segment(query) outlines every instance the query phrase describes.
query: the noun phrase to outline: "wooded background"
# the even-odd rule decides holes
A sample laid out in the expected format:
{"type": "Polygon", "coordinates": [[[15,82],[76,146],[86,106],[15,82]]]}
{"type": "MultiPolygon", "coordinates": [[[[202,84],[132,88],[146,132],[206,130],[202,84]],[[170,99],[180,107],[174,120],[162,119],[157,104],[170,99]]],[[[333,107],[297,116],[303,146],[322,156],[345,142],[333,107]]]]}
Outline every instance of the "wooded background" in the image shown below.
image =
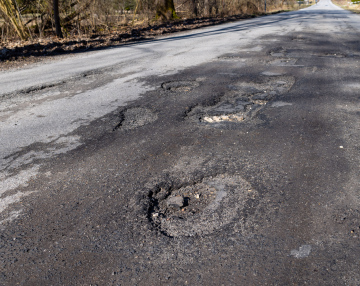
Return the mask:
{"type": "MultiPolygon", "coordinates": [[[[109,33],[131,26],[147,26],[152,25],[156,22],[173,21],[186,18],[213,17],[222,17],[241,14],[256,14],[263,13],[265,8],[265,0],[0,0],[0,41],[19,38],[23,40],[46,37],[50,35],[56,35],[61,38],[79,35],[87,35],[109,33]]],[[[284,9],[284,5],[295,6],[295,0],[267,0],[267,11],[284,9]]]]}

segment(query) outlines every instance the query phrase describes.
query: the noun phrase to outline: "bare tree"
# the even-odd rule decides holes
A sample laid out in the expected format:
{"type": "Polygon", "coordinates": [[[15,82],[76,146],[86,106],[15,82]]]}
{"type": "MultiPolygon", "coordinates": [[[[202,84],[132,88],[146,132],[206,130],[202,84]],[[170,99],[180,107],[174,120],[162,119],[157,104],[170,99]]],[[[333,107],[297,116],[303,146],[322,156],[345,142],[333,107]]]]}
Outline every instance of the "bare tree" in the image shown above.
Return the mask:
{"type": "Polygon", "coordinates": [[[20,11],[18,10],[15,2],[13,2],[17,0],[10,1],[12,0],[0,0],[0,9],[9,19],[12,25],[21,39],[25,41],[28,37],[28,35],[26,32],[25,27],[23,23],[21,18],[20,11]]]}

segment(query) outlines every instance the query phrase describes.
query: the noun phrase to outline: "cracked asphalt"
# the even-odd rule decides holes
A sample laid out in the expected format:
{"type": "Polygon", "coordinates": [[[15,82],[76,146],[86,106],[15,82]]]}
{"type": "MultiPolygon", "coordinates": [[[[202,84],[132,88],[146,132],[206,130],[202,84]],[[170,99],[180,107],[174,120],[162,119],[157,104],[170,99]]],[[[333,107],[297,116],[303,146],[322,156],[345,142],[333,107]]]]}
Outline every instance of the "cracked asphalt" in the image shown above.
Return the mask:
{"type": "Polygon", "coordinates": [[[0,285],[360,285],[360,190],[359,186],[360,114],[360,17],[335,6],[328,0],[321,0],[318,4],[306,9],[190,31],[97,52],[90,52],[0,73],[0,285]]]}

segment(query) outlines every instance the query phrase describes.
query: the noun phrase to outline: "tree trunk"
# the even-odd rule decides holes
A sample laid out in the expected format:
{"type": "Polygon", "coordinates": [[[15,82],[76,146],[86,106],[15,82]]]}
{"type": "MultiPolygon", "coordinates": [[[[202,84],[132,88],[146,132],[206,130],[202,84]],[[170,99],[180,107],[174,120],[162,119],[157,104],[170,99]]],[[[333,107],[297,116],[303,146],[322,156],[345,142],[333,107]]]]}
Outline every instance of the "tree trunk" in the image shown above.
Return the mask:
{"type": "Polygon", "coordinates": [[[56,36],[60,38],[63,38],[63,35],[61,29],[59,13],[59,5],[58,0],[53,0],[53,7],[54,19],[56,32],[56,36]]]}
{"type": "Polygon", "coordinates": [[[172,19],[177,17],[176,14],[173,0],[157,0],[156,3],[156,16],[166,20],[172,19]]]}
{"type": "Polygon", "coordinates": [[[208,17],[209,15],[209,10],[210,12],[209,5],[209,0],[204,0],[204,6],[203,15],[204,17],[208,17]]]}

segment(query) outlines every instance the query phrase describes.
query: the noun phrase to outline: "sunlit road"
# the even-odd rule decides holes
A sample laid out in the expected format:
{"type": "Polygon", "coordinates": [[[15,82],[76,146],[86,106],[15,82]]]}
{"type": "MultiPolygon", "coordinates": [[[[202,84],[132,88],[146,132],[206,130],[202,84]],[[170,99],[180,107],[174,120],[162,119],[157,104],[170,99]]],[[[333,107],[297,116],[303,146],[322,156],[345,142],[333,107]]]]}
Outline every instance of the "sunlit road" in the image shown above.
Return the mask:
{"type": "Polygon", "coordinates": [[[80,54],[0,74],[0,285],[360,285],[360,185],[359,181],[360,117],[360,16],[342,10],[326,0],[322,0],[318,4],[306,9],[185,32],[107,50],[80,54]]]}

